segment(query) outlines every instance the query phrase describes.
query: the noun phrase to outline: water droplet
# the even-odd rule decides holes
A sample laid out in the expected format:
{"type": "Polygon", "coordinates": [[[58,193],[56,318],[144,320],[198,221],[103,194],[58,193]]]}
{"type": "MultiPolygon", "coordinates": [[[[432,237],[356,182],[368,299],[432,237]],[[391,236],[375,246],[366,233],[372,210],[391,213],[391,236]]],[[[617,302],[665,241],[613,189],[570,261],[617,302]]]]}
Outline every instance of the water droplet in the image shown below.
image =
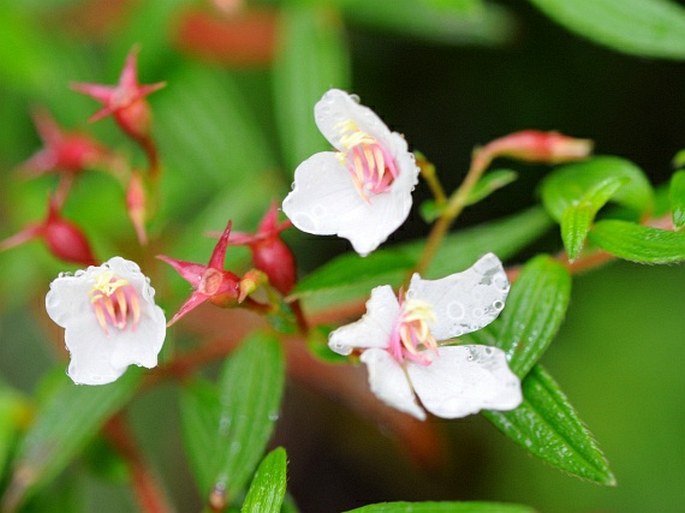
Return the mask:
{"type": "Polygon", "coordinates": [[[465,314],[465,310],[463,305],[459,302],[454,301],[447,304],[447,313],[450,318],[456,320],[462,319],[465,314]]]}

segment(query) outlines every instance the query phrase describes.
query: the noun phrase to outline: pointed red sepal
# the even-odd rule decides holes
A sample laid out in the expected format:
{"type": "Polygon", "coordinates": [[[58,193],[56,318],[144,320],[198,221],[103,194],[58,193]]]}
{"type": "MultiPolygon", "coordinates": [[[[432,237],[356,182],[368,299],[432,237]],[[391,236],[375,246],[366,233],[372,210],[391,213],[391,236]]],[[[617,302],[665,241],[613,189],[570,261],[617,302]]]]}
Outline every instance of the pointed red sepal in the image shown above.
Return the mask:
{"type": "Polygon", "coordinates": [[[168,324],[168,327],[201,304],[208,301],[222,307],[236,306],[240,301],[240,279],[237,275],[223,269],[225,255],[231,230],[231,222],[229,221],[213,251],[208,265],[204,265],[175,259],[164,255],[158,255],[157,258],[169,264],[187,281],[191,284],[194,290],[191,296],[181,307],[168,324]]]}
{"type": "Polygon", "coordinates": [[[57,202],[52,197],[49,201],[48,214],[45,220],[39,224],[30,224],[22,231],[0,242],[0,251],[12,248],[36,238],[41,238],[54,256],[64,261],[86,266],[91,265],[98,265],[87,238],[80,228],[73,223],[65,219],[61,216],[57,202]]]}
{"type": "Polygon", "coordinates": [[[104,107],[91,116],[90,121],[96,121],[112,114],[116,121],[124,132],[136,140],[143,140],[148,139],[151,125],[151,112],[145,97],[165,86],[165,82],[143,85],[138,84],[137,71],[137,57],[139,49],[137,45],[132,48],[127,57],[117,85],[109,86],[87,83],[73,83],[71,86],[73,90],[90,96],[102,104],[104,107]]]}

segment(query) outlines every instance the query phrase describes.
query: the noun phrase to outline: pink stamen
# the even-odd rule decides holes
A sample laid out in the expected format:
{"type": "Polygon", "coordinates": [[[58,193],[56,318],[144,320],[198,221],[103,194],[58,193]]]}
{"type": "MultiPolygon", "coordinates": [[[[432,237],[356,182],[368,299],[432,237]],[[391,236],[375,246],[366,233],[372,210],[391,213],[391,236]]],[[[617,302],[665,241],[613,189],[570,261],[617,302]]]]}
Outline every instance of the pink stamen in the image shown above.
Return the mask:
{"type": "Polygon", "coordinates": [[[370,196],[388,191],[399,174],[392,155],[387,148],[370,135],[358,129],[354,123],[350,121],[340,124],[341,130],[344,134],[341,139],[341,143],[346,150],[340,153],[341,160],[345,165],[350,173],[355,187],[360,195],[366,202],[370,202],[370,196]]]}
{"type": "Polygon", "coordinates": [[[131,330],[135,330],[140,319],[140,302],[137,291],[128,281],[117,277],[109,271],[97,277],[96,282],[89,294],[94,313],[101,328],[105,334],[109,335],[109,327],[114,327],[121,331],[130,326],[131,330]]]}
{"type": "Polygon", "coordinates": [[[437,350],[437,343],[431,333],[428,323],[435,320],[435,315],[429,304],[420,301],[410,300],[401,302],[401,311],[397,321],[391,333],[388,349],[391,355],[400,363],[409,360],[422,365],[429,365],[432,361],[422,354],[422,349],[437,350]]]}

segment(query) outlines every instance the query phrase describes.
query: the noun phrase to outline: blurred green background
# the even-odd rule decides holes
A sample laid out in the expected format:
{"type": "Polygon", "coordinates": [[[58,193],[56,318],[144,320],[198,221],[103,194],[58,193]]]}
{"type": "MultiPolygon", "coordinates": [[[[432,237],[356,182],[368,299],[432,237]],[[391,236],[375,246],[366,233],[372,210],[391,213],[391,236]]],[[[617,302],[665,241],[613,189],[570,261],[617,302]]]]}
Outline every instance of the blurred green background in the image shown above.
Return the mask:
{"type": "MultiPolygon", "coordinates": [[[[29,117],[31,106],[46,106],[65,128],[86,130],[142,165],[142,156],[118,133],[110,119],[89,126],[85,119],[98,108],[91,100],[68,90],[70,81],[114,83],[130,46],[141,43],[139,71],[142,84],[165,80],[167,87],[150,98],[165,170],[161,211],[150,229],[165,242],[158,250],[188,260],[205,261],[214,242],[199,234],[222,228],[229,216],[240,229],[252,228],[269,203],[284,196],[298,160],[325,146],[314,126],[311,108],[323,90],[331,86],[349,88],[436,164],[446,185],[455,186],[466,171],[472,147],[524,128],[551,129],[595,140],[596,153],[622,155],[641,166],[657,186],[669,179],[672,157],[684,144],[683,63],[630,56],[599,47],[565,31],[525,2],[484,3],[474,16],[475,1],[398,0],[393,18],[384,2],[261,2],[233,11],[232,2],[157,0],[108,2],[92,0],[3,0],[0,9],[0,239],[44,216],[47,192],[55,185],[54,177],[22,182],[12,170],[41,146],[29,117]],[[211,51],[197,20],[219,20],[219,35],[238,31],[242,36],[211,51]],[[402,19],[403,6],[416,14],[402,19]]],[[[575,279],[569,317],[543,360],[606,452],[619,484],[615,489],[601,488],[563,475],[527,455],[479,417],[441,423],[448,433],[452,455],[445,469],[417,469],[375,426],[306,389],[290,385],[275,439],[289,450],[289,488],[304,513],[329,513],[381,500],[506,500],[529,504],[547,513],[684,511],[685,456],[682,356],[685,271],[682,267],[655,268],[618,263],[575,279]]],[[[0,378],[30,394],[56,360],[43,329],[47,324],[41,301],[51,278],[66,268],[36,242],[0,255],[0,378]]],[[[175,386],[165,386],[144,395],[131,406],[136,431],[180,511],[198,511],[199,505],[179,443],[175,386]]],[[[120,188],[108,175],[89,174],[76,187],[64,214],[80,221],[101,257],[130,250],[134,237],[125,216],[120,188]]],[[[129,511],[135,508],[115,463],[95,447],[88,451],[91,460],[77,464],[44,497],[85,500],[85,511],[129,511]]],[[[524,166],[519,181],[463,214],[461,227],[514,212],[537,201],[533,191],[545,168],[524,166]]],[[[304,271],[347,249],[347,242],[288,234],[304,271]]],[[[414,213],[397,238],[426,234],[427,226],[414,213]]],[[[167,312],[179,304],[160,295],[167,312]]],[[[231,257],[237,266],[246,255],[237,249],[231,257]]],[[[429,197],[421,185],[416,198],[429,197]]],[[[47,511],[37,499],[35,511],[47,511]]]]}

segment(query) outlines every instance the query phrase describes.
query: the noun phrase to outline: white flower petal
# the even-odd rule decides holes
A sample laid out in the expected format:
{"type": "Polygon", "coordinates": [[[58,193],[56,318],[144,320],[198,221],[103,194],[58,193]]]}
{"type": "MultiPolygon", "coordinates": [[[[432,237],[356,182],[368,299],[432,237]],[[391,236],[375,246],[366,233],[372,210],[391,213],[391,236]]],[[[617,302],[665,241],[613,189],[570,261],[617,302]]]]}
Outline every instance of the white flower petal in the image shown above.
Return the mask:
{"type": "Polygon", "coordinates": [[[293,189],[284,200],[282,206],[284,212],[297,228],[305,232],[317,235],[333,235],[339,231],[341,223],[348,218],[363,218],[366,206],[356,190],[347,169],[342,165],[334,152],[322,152],[314,155],[300,164],[296,170],[293,189]]]}
{"type": "Polygon", "coordinates": [[[488,253],[479,259],[475,264],[465,271],[437,280],[422,280],[417,273],[412,278],[406,298],[423,300],[431,304],[436,315],[436,320],[431,326],[431,331],[436,340],[445,340],[478,330],[492,322],[503,309],[510,286],[501,263],[494,254],[488,253]]]}
{"type": "Polygon", "coordinates": [[[379,246],[393,232],[402,224],[408,215],[412,204],[411,192],[416,182],[417,171],[412,155],[407,153],[401,164],[401,173],[388,192],[372,196],[369,202],[363,200],[355,188],[349,172],[340,162],[335,152],[322,152],[314,155],[299,165],[295,173],[294,188],[285,199],[282,206],[284,212],[297,228],[305,232],[317,235],[336,235],[348,239],[359,254],[365,256],[379,246]]]}
{"type": "Polygon", "coordinates": [[[128,365],[113,365],[112,356],[118,344],[117,333],[113,331],[108,337],[101,329],[94,315],[90,315],[73,319],[67,327],[65,334],[65,342],[71,358],[67,373],[76,384],[97,385],[111,383],[120,377],[125,371],[128,365]]]}
{"type": "MultiPolygon", "coordinates": [[[[478,345],[440,347],[431,364],[424,366],[410,362],[407,366],[407,372],[414,390],[427,410],[437,416],[445,418],[457,418],[476,413],[482,409],[509,410],[516,408],[522,401],[520,381],[509,369],[504,352],[497,348],[478,345]]],[[[432,353],[426,352],[426,356],[430,357],[432,353]]]]}
{"type": "Polygon", "coordinates": [[[47,312],[51,319],[57,324],[62,327],[66,327],[70,319],[82,316],[92,311],[88,293],[92,286],[92,283],[88,277],[92,274],[89,269],[98,269],[91,266],[87,271],[78,271],[74,276],[66,273],[53,280],[50,285],[50,289],[46,295],[45,303],[47,312]]]}
{"type": "Polygon", "coordinates": [[[71,356],[68,374],[76,384],[108,384],[121,376],[129,365],[133,364],[150,368],[157,364],[157,356],[162,346],[166,331],[166,322],[163,311],[154,302],[154,289],[135,263],[119,257],[114,257],[100,266],[92,266],[71,276],[65,275],[54,280],[46,297],[46,308],[51,318],[65,329],[65,342],[71,356]],[[139,301],[140,317],[136,326],[128,325],[122,330],[109,325],[106,334],[96,318],[89,294],[99,275],[112,271],[117,277],[126,280],[136,291],[139,301]]]}
{"type": "Polygon", "coordinates": [[[341,128],[346,123],[352,120],[358,129],[385,143],[390,136],[390,131],[383,121],[369,108],[359,104],[357,98],[339,89],[331,89],[325,93],[315,106],[314,112],[317,126],[327,140],[337,149],[341,151],[345,149],[339,141],[344,134],[341,128]]]}
{"type": "Polygon", "coordinates": [[[347,355],[351,353],[354,348],[384,348],[388,346],[391,332],[399,315],[399,303],[389,285],[373,288],[370,299],[366,303],[366,313],[357,321],[339,328],[332,332],[329,337],[329,347],[338,354],[347,355]]]}
{"type": "Polygon", "coordinates": [[[425,413],[418,405],[404,370],[390,354],[383,349],[368,349],[362,353],[360,359],[367,366],[370,389],[381,400],[392,407],[409,414],[421,420],[425,419],[425,413]]]}

